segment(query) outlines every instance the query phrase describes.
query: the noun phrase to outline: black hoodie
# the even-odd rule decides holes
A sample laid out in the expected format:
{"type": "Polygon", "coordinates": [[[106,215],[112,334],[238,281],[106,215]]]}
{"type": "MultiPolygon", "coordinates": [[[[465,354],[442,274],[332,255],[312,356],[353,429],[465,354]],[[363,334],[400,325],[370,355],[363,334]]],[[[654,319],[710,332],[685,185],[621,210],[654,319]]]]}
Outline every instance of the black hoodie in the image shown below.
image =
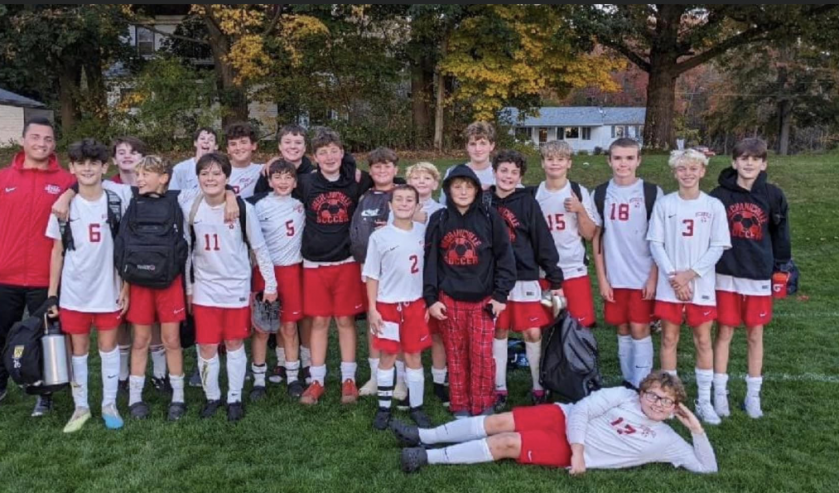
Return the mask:
{"type": "Polygon", "coordinates": [[[563,280],[563,272],[558,266],[559,259],[557,250],[540,206],[534,196],[534,189],[519,188],[503,199],[496,194],[497,187],[493,185],[488,193],[492,194],[492,205],[500,214],[506,225],[516,261],[517,281],[535,281],[539,279],[539,267],[543,269],[552,289],[561,289],[563,280]]]}
{"type": "Polygon", "coordinates": [[[476,175],[467,165],[456,166],[442,184],[447,196],[451,198],[450,187],[454,178],[468,178],[475,184],[478,195],[465,213],[461,214],[452,200],[447,200],[447,207],[432,214],[426,230],[426,256],[424,268],[424,299],[429,307],[439,300],[439,295],[441,291],[457,301],[478,302],[489,296],[504,304],[516,281],[516,264],[505,223],[495,210],[484,206],[481,199],[481,185],[476,175]]]}
{"type": "Polygon", "coordinates": [[[788,219],[788,204],[783,192],[777,186],[767,183],[767,174],[762,170],[750,191],[737,184],[737,171],[732,168],[726,168],[719,174],[719,186],[712,191],[710,195],[720,200],[726,209],[731,237],[732,247],[724,252],[716,267],[716,272],[735,277],[756,280],[769,280],[778,267],[791,259],[791,244],[788,219]]]}
{"type": "MultiPolygon", "coordinates": [[[[315,172],[317,169],[307,157],[303,156],[300,166],[296,169],[297,177],[315,172]]],[[[255,194],[273,191],[267,178],[263,173],[257,182],[255,189],[255,194]]],[[[346,152],[342,161],[342,166],[350,166],[350,162],[354,168],[355,163],[353,156],[346,152]]]]}

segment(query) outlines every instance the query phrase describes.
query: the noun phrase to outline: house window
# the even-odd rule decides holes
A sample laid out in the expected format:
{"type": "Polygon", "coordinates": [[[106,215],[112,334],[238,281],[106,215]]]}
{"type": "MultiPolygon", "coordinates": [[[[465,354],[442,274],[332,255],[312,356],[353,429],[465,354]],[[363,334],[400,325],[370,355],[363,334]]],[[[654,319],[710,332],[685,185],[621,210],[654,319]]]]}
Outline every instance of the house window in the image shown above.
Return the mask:
{"type": "Polygon", "coordinates": [[[563,140],[565,135],[565,131],[564,127],[557,127],[556,130],[556,139],[559,140],[563,140]]]}
{"type": "Polygon", "coordinates": [[[527,127],[517,127],[515,130],[515,139],[520,142],[526,142],[531,140],[532,136],[531,129],[527,127]]]}
{"type": "Polygon", "coordinates": [[[548,141],[548,129],[546,128],[539,128],[539,142],[540,144],[544,143],[548,141]]]}
{"type": "Polygon", "coordinates": [[[624,125],[614,125],[616,126],[612,126],[612,138],[620,138],[627,137],[627,127],[624,125]]]}
{"type": "Polygon", "coordinates": [[[155,41],[154,32],[142,27],[137,27],[136,32],[136,42],[139,55],[143,56],[148,55],[153,55],[155,52],[155,41]]]}
{"type": "Polygon", "coordinates": [[[565,139],[579,139],[580,134],[579,127],[566,127],[565,130],[565,139]]]}
{"type": "Polygon", "coordinates": [[[591,140],[591,128],[589,127],[583,127],[582,130],[582,140],[591,140]]]}

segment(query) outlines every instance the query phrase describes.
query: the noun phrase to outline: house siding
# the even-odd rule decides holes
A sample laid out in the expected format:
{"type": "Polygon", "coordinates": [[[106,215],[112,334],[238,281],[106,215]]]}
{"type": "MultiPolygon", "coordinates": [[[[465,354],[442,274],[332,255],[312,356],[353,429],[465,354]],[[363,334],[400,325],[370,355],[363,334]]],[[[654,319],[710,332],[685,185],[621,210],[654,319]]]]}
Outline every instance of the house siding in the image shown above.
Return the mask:
{"type": "Polygon", "coordinates": [[[24,124],[24,108],[5,105],[0,105],[0,147],[7,147],[15,145],[18,143],[22,133],[24,124]]]}

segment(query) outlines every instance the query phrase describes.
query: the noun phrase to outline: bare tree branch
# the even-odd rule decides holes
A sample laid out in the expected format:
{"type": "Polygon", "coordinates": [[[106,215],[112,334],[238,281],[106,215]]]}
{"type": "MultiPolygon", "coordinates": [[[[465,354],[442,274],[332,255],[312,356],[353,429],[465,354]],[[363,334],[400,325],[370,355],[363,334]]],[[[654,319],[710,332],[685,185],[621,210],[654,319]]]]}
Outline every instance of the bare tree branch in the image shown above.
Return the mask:
{"type": "Polygon", "coordinates": [[[261,35],[263,37],[267,36],[274,28],[277,24],[281,16],[284,4],[273,4],[274,9],[274,14],[269,24],[263,31],[261,35]]]}
{"type": "Polygon", "coordinates": [[[759,35],[764,33],[766,29],[751,28],[727,39],[707,50],[695,56],[676,65],[676,73],[680,74],[705,63],[710,60],[718,56],[735,47],[752,42],[757,40],[759,35]]]}
{"type": "Polygon", "coordinates": [[[617,51],[629,59],[633,63],[646,72],[650,72],[651,68],[650,63],[623,43],[612,41],[613,40],[600,39],[601,43],[617,51]]]}

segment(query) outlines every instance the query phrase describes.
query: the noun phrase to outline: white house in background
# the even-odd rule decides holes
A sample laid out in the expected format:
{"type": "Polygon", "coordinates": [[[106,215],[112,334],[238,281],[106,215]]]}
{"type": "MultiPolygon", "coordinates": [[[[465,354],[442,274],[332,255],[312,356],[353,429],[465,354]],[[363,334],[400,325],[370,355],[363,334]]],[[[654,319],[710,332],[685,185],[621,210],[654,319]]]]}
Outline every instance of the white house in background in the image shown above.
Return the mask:
{"type": "Polygon", "coordinates": [[[34,117],[46,117],[51,120],[53,119],[53,111],[47,109],[43,103],[30,99],[2,89],[0,89],[0,147],[13,146],[17,144],[22,135],[24,125],[26,121],[34,117]]]}
{"type": "Polygon", "coordinates": [[[523,121],[519,121],[519,111],[514,108],[506,108],[502,111],[501,118],[512,127],[511,133],[521,142],[530,142],[535,146],[552,140],[566,140],[576,152],[582,150],[593,152],[596,147],[606,150],[611,142],[620,137],[628,137],[641,140],[646,109],[642,107],[541,107],[537,116],[526,117],[523,121]]]}

